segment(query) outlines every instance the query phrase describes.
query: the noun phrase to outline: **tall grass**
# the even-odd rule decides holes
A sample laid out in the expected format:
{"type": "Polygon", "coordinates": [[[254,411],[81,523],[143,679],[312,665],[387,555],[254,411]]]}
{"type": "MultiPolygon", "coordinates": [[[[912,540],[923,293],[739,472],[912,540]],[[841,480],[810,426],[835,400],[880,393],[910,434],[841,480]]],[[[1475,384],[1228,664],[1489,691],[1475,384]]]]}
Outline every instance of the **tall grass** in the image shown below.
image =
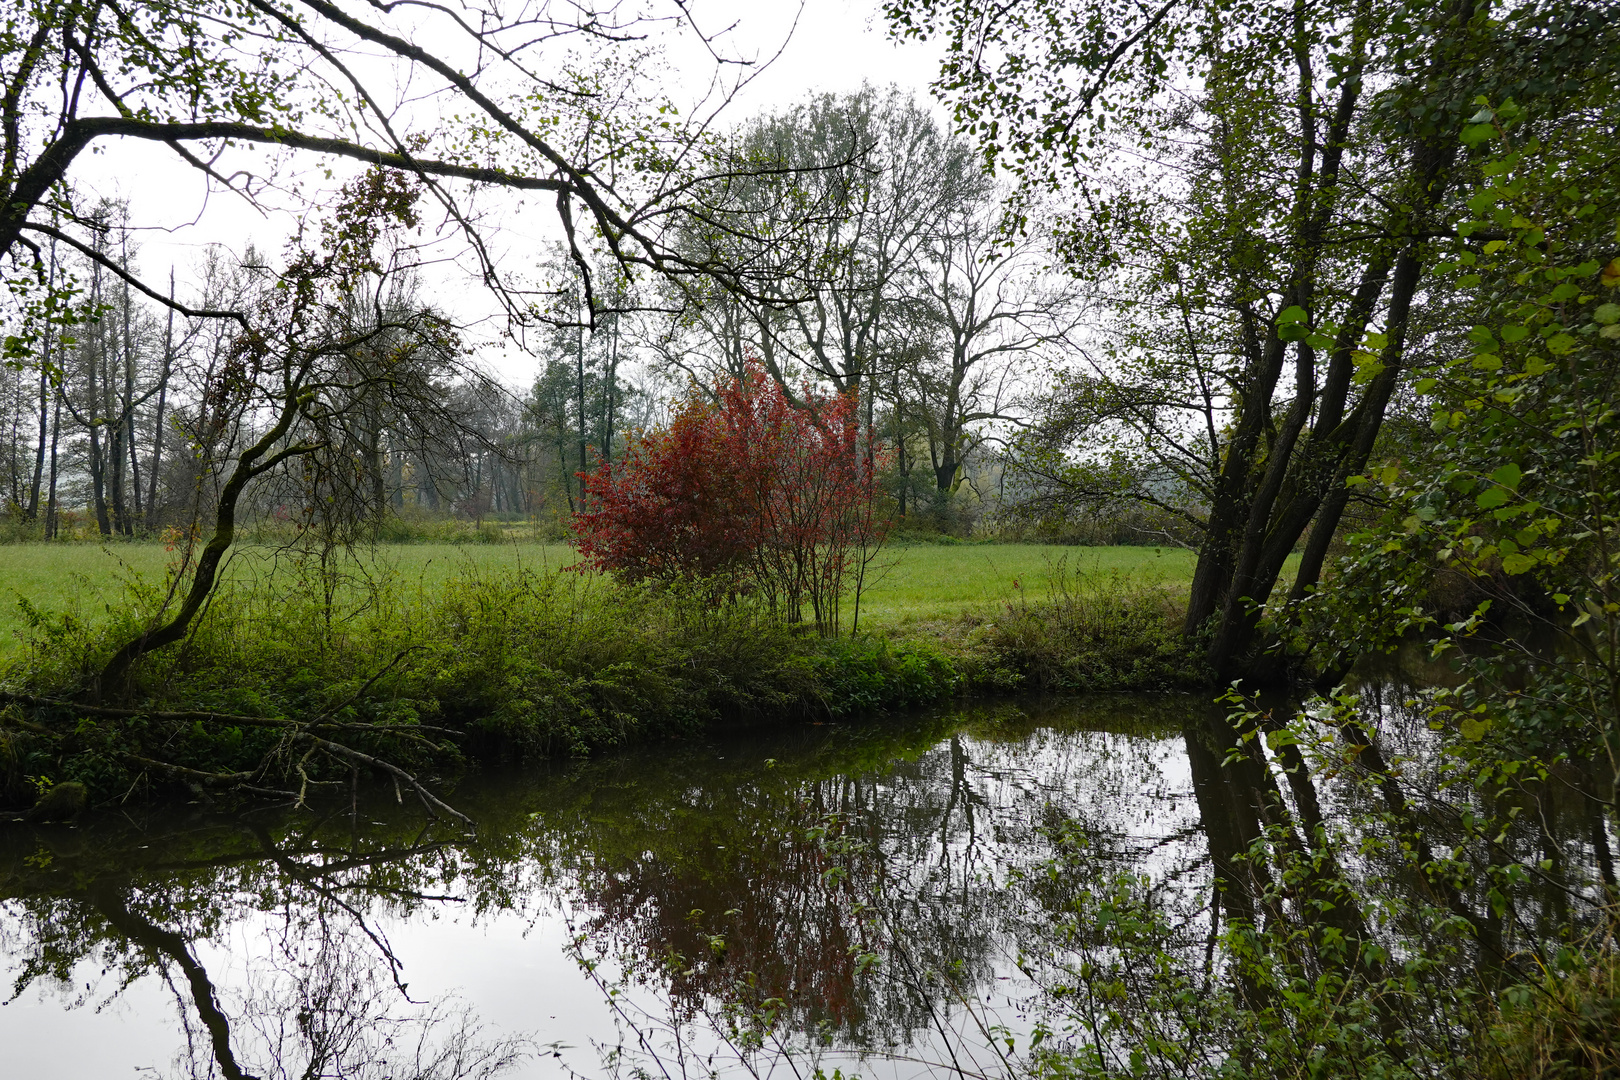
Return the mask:
{"type": "MultiPolygon", "coordinates": [[[[1006,602],[1046,596],[1050,577],[1060,567],[1159,583],[1177,603],[1191,577],[1192,560],[1187,553],[1169,549],[1133,548],[1079,550],[1024,544],[894,547],[861,600],[860,628],[895,633],[915,623],[969,616],[982,622],[993,620],[1006,602]]],[[[16,632],[27,629],[17,600],[24,599],[42,610],[70,610],[90,622],[106,618],[108,606],[123,603],[123,581],[133,576],[161,577],[171,556],[160,542],[125,542],[107,545],[96,543],[29,543],[6,546],[0,553],[0,661],[22,647],[16,632]]],[[[463,545],[418,536],[413,543],[384,543],[360,550],[365,561],[390,569],[408,586],[421,583],[436,588],[472,564],[489,573],[520,567],[543,570],[574,565],[579,557],[567,544],[520,541],[511,533],[506,542],[463,545]]],[[[245,543],[233,553],[225,572],[231,579],[283,572],[286,561],[276,562],[281,544],[245,543]]]]}
{"type": "Polygon", "coordinates": [[[8,800],[21,802],[40,778],[81,781],[100,799],[165,785],[158,775],[251,773],[255,786],[326,781],[351,766],[331,760],[325,775],[289,747],[287,724],[331,728],[362,749],[422,767],[446,768],[469,760],[591,753],[633,742],[690,737],[717,724],[848,717],[968,693],[1018,691],[1168,690],[1200,682],[1177,633],[1172,588],[1126,573],[1079,573],[1054,565],[1046,593],[936,622],[934,633],[880,631],[832,640],[781,622],[748,598],[716,604],[710,589],[627,584],[550,565],[517,565],[470,552],[434,569],[418,560],[409,575],[386,547],[363,559],[336,550],[244,555],[180,643],[140,659],[117,706],[77,706],[113,651],[157,620],[170,595],[168,576],[127,573],[122,596],[104,598],[93,613],[20,603],[23,649],[0,670],[0,701],[23,719],[0,752],[8,800]]]}
{"type": "Polygon", "coordinates": [[[1596,934],[1578,948],[1564,950],[1554,965],[1544,968],[1537,978],[1498,995],[1491,1004],[1496,1018],[1478,1055],[1482,1060],[1480,1075],[1493,1080],[1611,1080],[1620,1076],[1620,952],[1616,951],[1612,928],[1620,925],[1620,908],[1611,907],[1608,912],[1610,935],[1606,940],[1596,934]]]}
{"type": "Polygon", "coordinates": [[[182,643],[139,660],[124,699],[132,715],[114,716],[69,705],[121,643],[153,621],[165,597],[162,585],[137,577],[97,623],[26,606],[26,649],[0,675],[0,689],[33,700],[28,720],[51,737],[10,743],[13,801],[27,795],[19,781],[29,776],[79,780],[102,798],[142,784],[140,760],[151,759],[204,772],[253,772],[259,786],[308,768],[301,762],[277,759],[277,730],[256,727],[241,718],[275,718],[335,726],[381,751],[422,764],[557,754],[585,754],[635,741],[686,737],[719,723],[779,721],[797,716],[839,716],[942,697],[958,687],[954,667],[924,644],[890,644],[869,638],[832,644],[774,620],[762,606],[743,601],[714,605],[707,591],[629,585],[558,569],[492,568],[468,560],[447,580],[410,582],[373,564],[308,557],[285,560],[268,572],[237,574],[223,585],[182,643]]]}
{"type": "Polygon", "coordinates": [[[1161,691],[1207,684],[1207,675],[1178,632],[1182,605],[1165,584],[1117,570],[1086,573],[1059,566],[1048,581],[1048,596],[1035,602],[1023,596],[1005,605],[995,624],[995,647],[1003,663],[1022,674],[1027,685],[1058,693],[1112,690],[1161,691]]]}

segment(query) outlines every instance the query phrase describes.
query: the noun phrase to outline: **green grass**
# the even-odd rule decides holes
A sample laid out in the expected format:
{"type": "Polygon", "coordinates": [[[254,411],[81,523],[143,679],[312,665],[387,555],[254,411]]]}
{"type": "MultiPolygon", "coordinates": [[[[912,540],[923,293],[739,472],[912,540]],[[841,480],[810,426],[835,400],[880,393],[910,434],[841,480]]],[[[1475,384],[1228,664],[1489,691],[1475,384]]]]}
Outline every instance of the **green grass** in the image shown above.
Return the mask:
{"type": "MultiPolygon", "coordinates": [[[[1139,547],[1082,548],[1032,544],[900,545],[884,550],[861,606],[862,627],[877,629],[991,609],[1020,598],[1045,599],[1052,575],[1063,565],[1071,572],[1119,572],[1181,593],[1191,578],[1194,556],[1188,551],[1139,547]]],[[[161,544],[136,542],[109,545],[28,543],[0,546],[0,657],[18,650],[17,632],[24,624],[19,597],[43,611],[66,612],[93,624],[105,617],[108,605],[120,601],[131,573],[159,582],[172,555],[161,544]]],[[[392,571],[405,589],[431,588],[474,567],[485,572],[521,566],[537,570],[572,565],[576,557],[568,545],[525,542],[502,544],[381,544],[364,564],[392,571]]],[[[237,578],[275,572],[274,549],[245,545],[236,550],[226,573],[237,578]]]]}
{"type": "Polygon", "coordinates": [[[995,608],[1023,597],[1033,601],[1046,599],[1052,576],[1060,571],[1127,575],[1148,584],[1161,584],[1181,594],[1191,582],[1195,554],[1181,549],[1140,547],[1081,547],[1029,544],[982,544],[978,545],[921,545],[886,549],[880,556],[874,582],[861,600],[861,624],[875,629],[995,608]]]}
{"type": "MultiPolygon", "coordinates": [[[[68,613],[93,624],[106,616],[108,606],[124,599],[125,583],[136,573],[148,581],[160,582],[173,555],[160,543],[133,542],[102,545],[91,543],[25,543],[0,546],[0,657],[12,654],[21,647],[16,634],[24,625],[21,598],[43,611],[68,613]]],[[[379,546],[367,562],[379,569],[392,569],[407,588],[434,586],[473,567],[493,570],[522,566],[537,569],[569,565],[576,560],[566,544],[408,544],[379,546]]],[[[232,553],[226,578],[239,578],[273,572],[276,563],[274,549],[243,544],[232,553]]]]}

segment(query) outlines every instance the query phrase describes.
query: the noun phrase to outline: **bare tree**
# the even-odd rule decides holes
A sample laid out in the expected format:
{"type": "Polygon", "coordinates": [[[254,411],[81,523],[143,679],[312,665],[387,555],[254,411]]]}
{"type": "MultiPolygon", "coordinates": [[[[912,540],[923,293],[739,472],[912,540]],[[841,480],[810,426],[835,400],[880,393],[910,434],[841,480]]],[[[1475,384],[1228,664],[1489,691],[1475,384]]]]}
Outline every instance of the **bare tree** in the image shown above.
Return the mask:
{"type": "Polygon", "coordinates": [[[1072,279],[1049,272],[1050,256],[1043,238],[1034,233],[1012,234],[1002,226],[999,206],[988,201],[954,205],[937,218],[927,237],[925,262],[918,277],[939,331],[933,349],[925,349],[909,373],[926,431],[937,493],[953,493],[961,483],[964,461],[985,439],[984,423],[1006,420],[1018,390],[1027,386],[1028,367],[1043,356],[1066,351],[1073,344],[1086,303],[1072,279]]]}

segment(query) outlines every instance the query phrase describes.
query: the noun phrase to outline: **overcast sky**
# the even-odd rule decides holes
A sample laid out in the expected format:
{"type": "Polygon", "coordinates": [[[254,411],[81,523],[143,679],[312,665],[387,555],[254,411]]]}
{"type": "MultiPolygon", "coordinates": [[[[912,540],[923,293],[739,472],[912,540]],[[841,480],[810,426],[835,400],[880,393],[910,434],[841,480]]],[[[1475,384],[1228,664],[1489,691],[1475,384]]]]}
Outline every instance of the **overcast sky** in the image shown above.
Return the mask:
{"type": "MultiPolygon", "coordinates": [[[[690,0],[688,7],[701,30],[712,35],[726,29],[718,44],[730,54],[767,59],[781,52],[768,68],[750,82],[722,115],[732,123],[800,101],[811,91],[853,91],[865,81],[881,86],[895,83],[927,99],[927,83],[937,72],[937,48],[887,40],[875,0],[807,0],[803,7],[776,0],[690,0]]],[[[295,225],[291,213],[261,214],[233,195],[209,191],[203,176],[179,162],[168,149],[142,140],[121,140],[99,147],[99,153],[76,164],[73,178],[83,192],[131,200],[133,222],[149,226],[140,236],[139,268],[149,281],[164,281],[172,264],[184,286],[208,245],[221,245],[238,255],[250,241],[264,252],[277,253],[295,225]]],[[[520,257],[556,234],[549,198],[540,212],[517,211],[502,216],[499,242],[509,257],[520,257]]],[[[667,56],[674,77],[669,96],[680,102],[701,92],[715,70],[707,55],[690,42],[672,42],[667,56]]],[[[486,349],[486,356],[507,380],[525,382],[532,377],[533,360],[486,349]]],[[[462,315],[472,317],[474,306],[494,307],[470,282],[460,286],[443,279],[462,315]]]]}

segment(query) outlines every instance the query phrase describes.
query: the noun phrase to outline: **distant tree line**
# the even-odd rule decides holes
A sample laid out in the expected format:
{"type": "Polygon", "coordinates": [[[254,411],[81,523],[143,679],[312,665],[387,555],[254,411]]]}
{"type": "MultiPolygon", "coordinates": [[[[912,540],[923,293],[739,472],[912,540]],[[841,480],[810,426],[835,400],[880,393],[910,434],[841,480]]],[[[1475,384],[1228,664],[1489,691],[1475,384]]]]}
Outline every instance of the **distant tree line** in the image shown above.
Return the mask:
{"type": "MultiPolygon", "coordinates": [[[[233,453],[226,420],[244,328],[232,319],[184,316],[131,288],[140,254],[123,202],[102,202],[89,218],[97,261],[65,247],[50,246],[48,276],[74,295],[74,302],[26,343],[35,362],[0,368],[0,517],[14,535],[47,539],[75,533],[135,537],[183,527],[212,513],[233,453]]],[[[293,523],[310,515],[310,498],[332,499],[316,489],[339,487],[373,524],[412,508],[432,516],[527,516],[572,508],[581,460],[575,445],[611,452],[615,431],[644,420],[643,394],[619,381],[610,357],[604,375],[596,371],[607,336],[559,330],[542,373],[526,396],[450,369],[423,375],[455,421],[456,438],[432,427],[417,410],[365,394],[333,435],[345,468],[304,471],[245,491],[242,509],[255,519],[293,523]],[[581,392],[566,344],[576,339],[584,343],[588,366],[581,392]]],[[[251,248],[238,259],[211,249],[196,272],[198,295],[187,299],[200,311],[244,309],[272,280],[264,255],[251,248]]],[[[382,311],[400,315],[423,308],[418,278],[396,269],[379,282],[382,311]]],[[[358,375],[397,345],[386,332],[350,348],[348,361],[358,375]]],[[[356,303],[353,319],[365,321],[364,304],[356,303]]]]}
{"type": "MultiPolygon", "coordinates": [[[[408,412],[368,403],[346,419],[339,439],[354,475],[342,481],[373,523],[401,513],[532,519],[556,531],[581,505],[581,474],[612,458],[634,432],[655,423],[664,400],[758,364],[792,397],[808,382],[859,396],[867,445],[884,445],[887,483],[899,515],[951,526],[952,503],[964,485],[979,481],[978,502],[993,501],[1000,478],[993,451],[1039,371],[1073,344],[1086,306],[1067,276],[1052,276],[1045,237],[1012,229],[1001,214],[1005,196],[966,143],[945,133],[928,111],[896,90],[829,95],[743,124],[719,153],[749,165],[748,177],[717,182],[713,232],[688,227],[677,242],[695,260],[807,259],[822,250],[819,273],[779,279],[776,292],[742,293],[683,281],[631,279],[603,256],[591,267],[589,288],[566,251],[544,254],[556,290],[530,343],[539,371],[531,387],[491,394],[482,382],[448,379],[437,386],[468,438],[443,439],[408,412]],[[805,248],[797,255],[748,251],[765,236],[805,248]],[[810,205],[817,233],[789,229],[810,205]]],[[[225,472],[215,409],[242,326],[229,319],[186,316],[131,287],[141,271],[126,204],[105,201],[88,219],[94,257],[66,247],[50,247],[48,275],[74,291],[74,301],[28,343],[33,362],[7,367],[0,393],[0,495],[14,530],[48,539],[67,530],[136,537],[207,516],[225,472]]],[[[238,259],[214,250],[192,274],[198,312],[237,311],[267,274],[264,255],[251,249],[238,259]]],[[[304,511],[299,492],[282,482],[253,485],[241,508],[256,520],[294,520],[304,511]]],[[[388,275],[384,306],[400,312],[423,305],[416,276],[395,270],[388,275]]]]}

